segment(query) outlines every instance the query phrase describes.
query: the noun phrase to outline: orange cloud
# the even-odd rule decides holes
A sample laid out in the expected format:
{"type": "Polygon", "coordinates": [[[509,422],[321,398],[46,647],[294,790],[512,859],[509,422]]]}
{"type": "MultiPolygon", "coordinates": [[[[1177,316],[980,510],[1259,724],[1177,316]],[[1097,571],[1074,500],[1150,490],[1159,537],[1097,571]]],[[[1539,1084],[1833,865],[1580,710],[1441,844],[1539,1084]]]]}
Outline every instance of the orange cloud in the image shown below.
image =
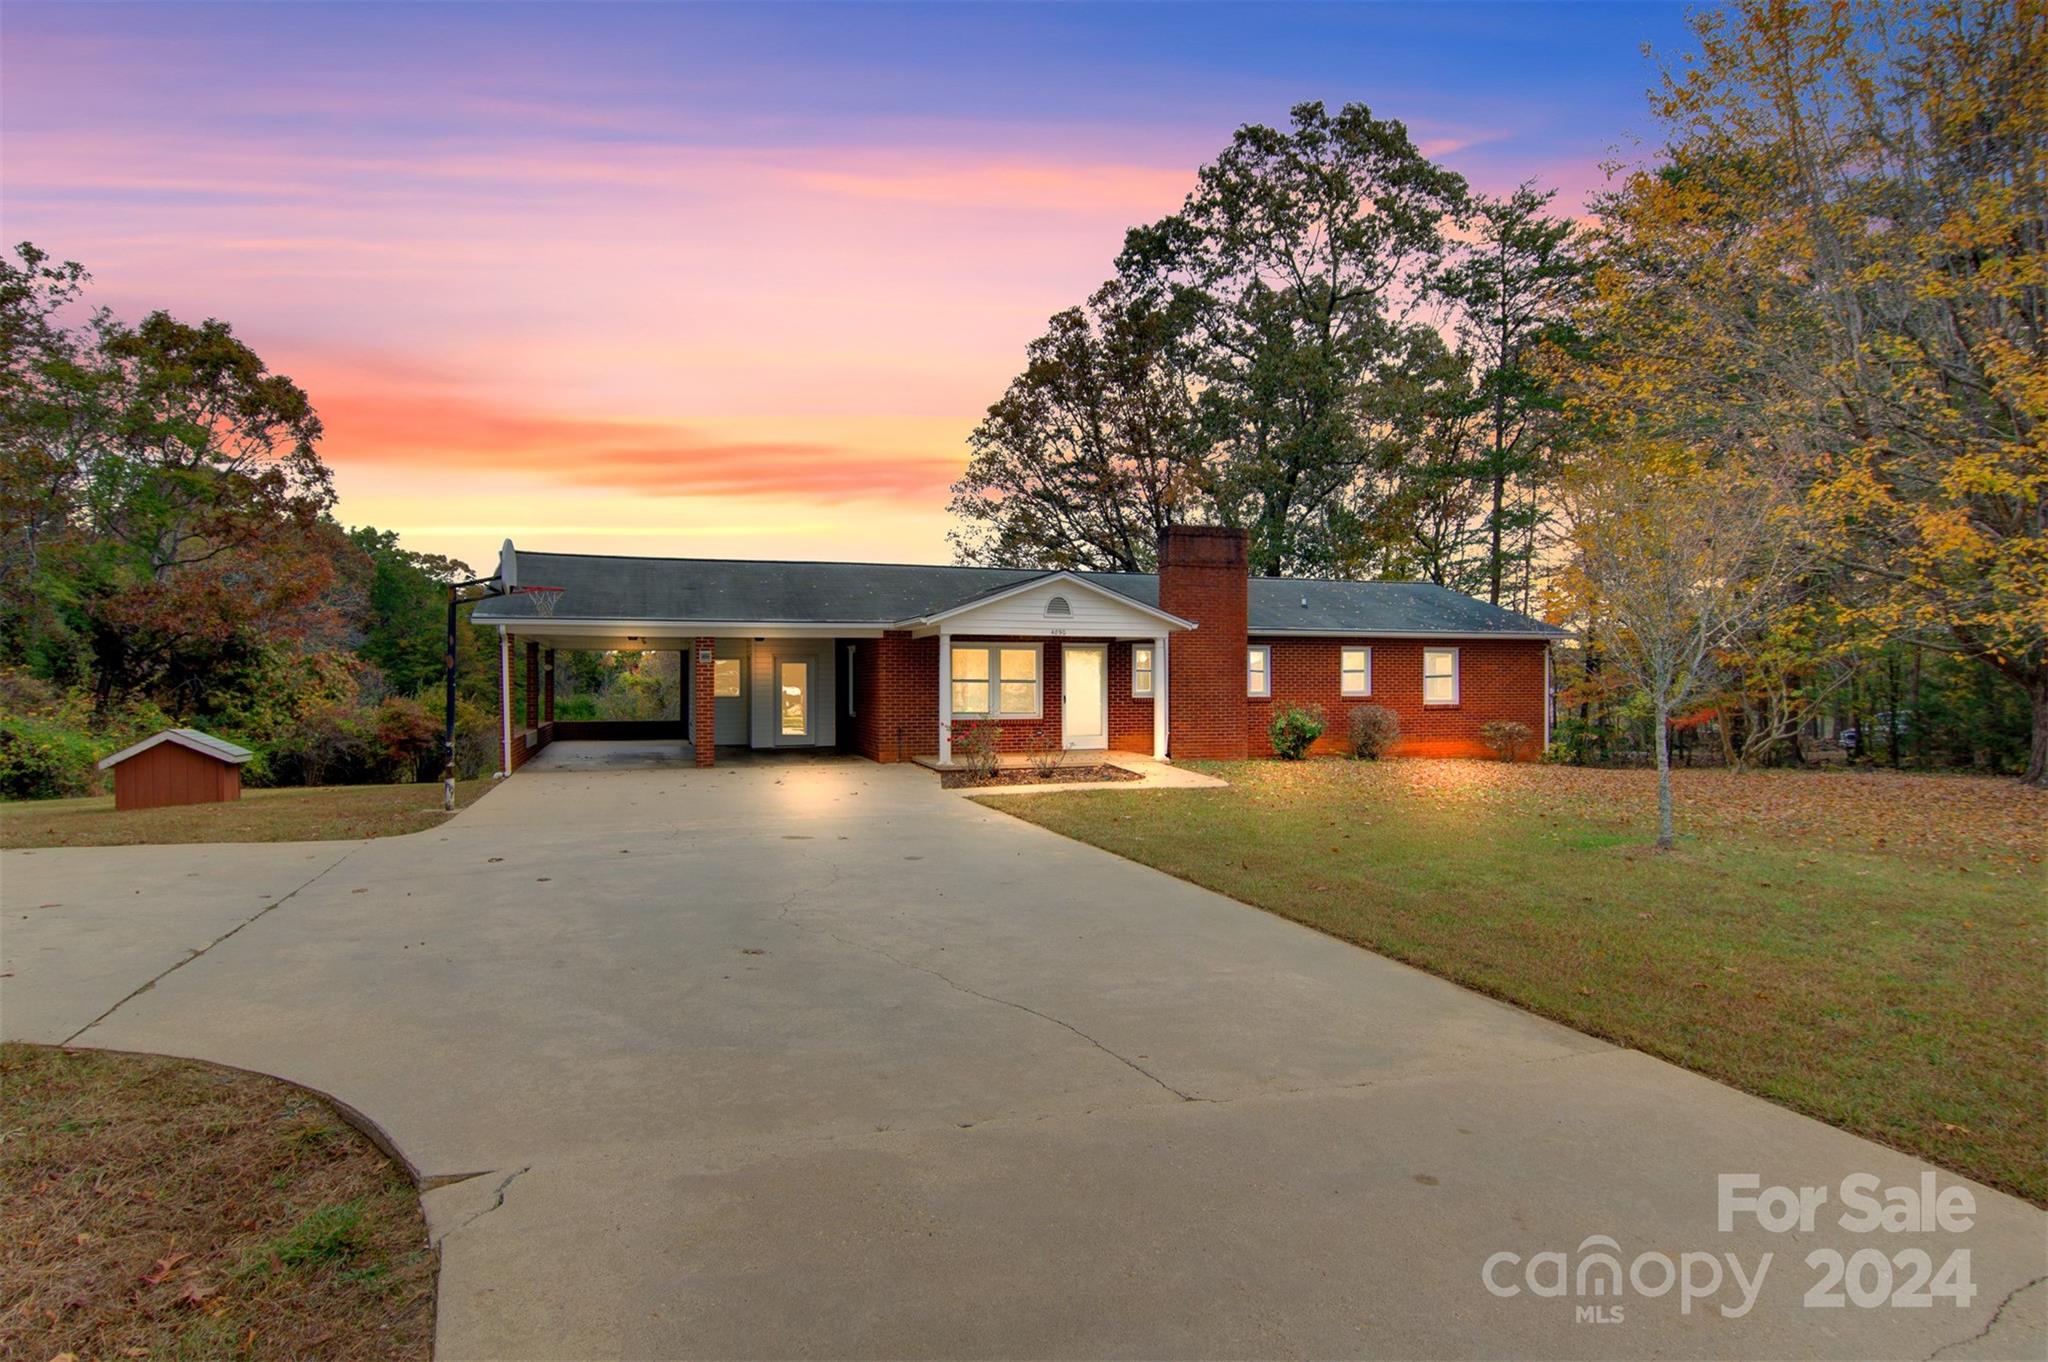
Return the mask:
{"type": "Polygon", "coordinates": [[[719,439],[688,428],[661,422],[583,418],[501,405],[453,391],[335,389],[312,387],[327,430],[324,450],[330,463],[341,469],[399,468],[416,463],[441,471],[523,475],[575,486],[605,488],[652,496],[776,496],[796,503],[807,498],[941,499],[959,470],[956,462],[903,452],[808,441],[719,439]]]}

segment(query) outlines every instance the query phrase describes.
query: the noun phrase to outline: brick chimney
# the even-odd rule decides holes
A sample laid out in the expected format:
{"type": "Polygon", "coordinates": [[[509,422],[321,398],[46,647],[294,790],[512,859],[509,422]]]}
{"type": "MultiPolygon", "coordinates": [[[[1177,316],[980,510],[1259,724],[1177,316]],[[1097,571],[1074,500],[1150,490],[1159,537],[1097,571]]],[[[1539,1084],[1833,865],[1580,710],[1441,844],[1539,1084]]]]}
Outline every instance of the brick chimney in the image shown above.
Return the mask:
{"type": "Polygon", "coordinates": [[[1243,759],[1247,754],[1248,536],[1246,530],[1210,526],[1169,525],[1158,542],[1159,608],[1197,623],[1197,629],[1173,636],[1169,656],[1169,751],[1176,758],[1243,759]]]}

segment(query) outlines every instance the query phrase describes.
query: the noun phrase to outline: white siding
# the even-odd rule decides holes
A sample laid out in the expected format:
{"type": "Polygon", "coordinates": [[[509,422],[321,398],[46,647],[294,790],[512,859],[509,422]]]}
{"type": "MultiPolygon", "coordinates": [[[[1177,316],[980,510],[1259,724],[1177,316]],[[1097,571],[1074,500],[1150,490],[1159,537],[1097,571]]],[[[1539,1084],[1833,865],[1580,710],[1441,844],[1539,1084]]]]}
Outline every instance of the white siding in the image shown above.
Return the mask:
{"type": "Polygon", "coordinates": [[[1160,620],[1116,598],[1073,582],[1056,582],[1043,584],[948,618],[943,627],[953,635],[1068,634],[1078,637],[1130,636],[1152,637],[1160,631],[1160,620]],[[1055,597],[1065,599],[1071,614],[1047,614],[1048,603],[1055,597]]]}
{"type": "Polygon", "coordinates": [[[836,743],[837,682],[835,641],[828,638],[768,640],[753,641],[750,672],[751,712],[751,746],[757,748],[811,745],[828,748],[836,743]],[[811,663],[810,698],[813,736],[810,740],[784,739],[778,732],[774,670],[777,660],[802,660],[811,663]]]}
{"type": "Polygon", "coordinates": [[[749,744],[749,695],[753,688],[749,656],[751,641],[745,638],[720,638],[715,641],[715,657],[741,659],[741,694],[737,697],[718,698],[715,703],[715,740],[718,744],[741,746],[749,744]]]}

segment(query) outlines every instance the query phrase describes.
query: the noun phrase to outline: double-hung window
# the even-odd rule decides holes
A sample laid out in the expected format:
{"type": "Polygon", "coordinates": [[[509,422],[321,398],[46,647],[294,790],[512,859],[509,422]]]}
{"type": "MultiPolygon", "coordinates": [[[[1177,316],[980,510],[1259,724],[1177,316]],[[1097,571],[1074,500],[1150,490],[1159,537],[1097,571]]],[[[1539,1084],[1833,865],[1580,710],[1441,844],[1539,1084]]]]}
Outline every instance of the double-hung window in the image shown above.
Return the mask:
{"type": "Polygon", "coordinates": [[[1040,649],[1037,645],[953,644],[951,650],[951,698],[953,715],[964,717],[1015,718],[1039,718],[1042,713],[1040,649]]]}
{"type": "Polygon", "coordinates": [[[1253,645],[1248,650],[1248,696],[1256,698],[1271,697],[1271,650],[1269,645],[1253,645]]]}
{"type": "Polygon", "coordinates": [[[1459,703],[1459,650],[1455,648],[1425,648],[1423,652],[1423,701],[1425,705],[1455,705],[1459,703]]]}
{"type": "Polygon", "coordinates": [[[1371,692],[1371,648],[1366,646],[1346,646],[1341,649],[1340,658],[1341,693],[1345,696],[1369,696],[1371,692]]]}
{"type": "Polygon", "coordinates": [[[741,694],[741,660],[736,658],[715,658],[714,663],[714,696],[719,698],[736,697],[741,694]]]}
{"type": "Polygon", "coordinates": [[[1155,650],[1152,646],[1134,645],[1132,649],[1132,696],[1137,697],[1152,697],[1154,693],[1155,650]]]}

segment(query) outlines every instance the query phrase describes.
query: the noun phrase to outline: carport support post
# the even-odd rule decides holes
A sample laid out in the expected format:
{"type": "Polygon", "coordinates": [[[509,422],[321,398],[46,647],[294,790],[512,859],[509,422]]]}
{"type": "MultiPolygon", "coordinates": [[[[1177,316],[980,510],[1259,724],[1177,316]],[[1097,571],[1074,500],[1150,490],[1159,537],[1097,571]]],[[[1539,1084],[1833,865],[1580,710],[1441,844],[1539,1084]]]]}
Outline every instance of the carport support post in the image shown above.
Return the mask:
{"type": "Polygon", "coordinates": [[[951,731],[952,723],[950,634],[942,629],[938,635],[938,761],[941,768],[951,764],[951,731]]]}
{"type": "Polygon", "coordinates": [[[1168,756],[1169,732],[1169,636],[1163,633],[1152,641],[1154,668],[1153,684],[1154,742],[1154,757],[1164,761],[1168,756]]]}
{"type": "Polygon", "coordinates": [[[556,650],[551,647],[545,650],[544,659],[545,674],[544,695],[543,724],[550,725],[554,722],[555,712],[556,666],[556,650]]]}
{"type": "Polygon", "coordinates": [[[501,756],[499,775],[509,776],[511,768],[511,666],[510,657],[511,637],[500,625],[499,669],[500,673],[500,702],[501,756]]]}
{"type": "Polygon", "coordinates": [[[537,730],[540,726],[541,704],[540,646],[536,640],[526,640],[525,646],[524,728],[529,732],[537,730]]]}
{"type": "Polygon", "coordinates": [[[709,769],[715,764],[715,638],[702,637],[694,639],[692,651],[692,737],[695,765],[709,769]]]}

